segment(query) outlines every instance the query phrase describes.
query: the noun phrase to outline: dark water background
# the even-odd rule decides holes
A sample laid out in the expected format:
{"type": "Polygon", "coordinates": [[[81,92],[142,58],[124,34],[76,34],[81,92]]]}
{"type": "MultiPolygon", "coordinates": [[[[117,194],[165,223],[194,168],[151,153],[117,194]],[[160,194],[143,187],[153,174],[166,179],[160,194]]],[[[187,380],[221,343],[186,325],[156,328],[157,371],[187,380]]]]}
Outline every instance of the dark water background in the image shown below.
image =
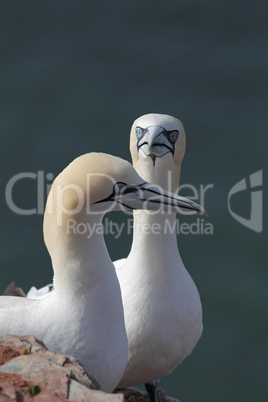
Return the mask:
{"type": "MultiPolygon", "coordinates": [[[[1,117],[1,207],[0,211],[1,231],[1,292],[12,279],[26,290],[33,284],[40,286],[52,280],[52,272],[50,260],[42,239],[42,215],[20,216],[9,210],[4,199],[5,186],[11,177],[17,173],[42,171],[56,175],[76,156],[91,151],[107,152],[130,160],[128,148],[129,130],[134,119],[145,113],[156,112],[174,115],[183,121],[187,137],[187,149],[182,170],[181,183],[202,184],[213,184],[214,188],[207,193],[205,206],[209,213],[208,221],[214,226],[214,235],[181,235],[178,240],[184,262],[200,291],[204,312],[204,333],[193,354],[162,383],[169,394],[178,397],[184,402],[238,402],[265,401],[267,396],[268,341],[267,326],[267,290],[268,278],[265,243],[265,231],[257,233],[241,225],[231,217],[227,207],[228,192],[235,183],[260,169],[265,169],[267,150],[267,69],[268,65],[267,30],[268,3],[264,1],[215,1],[209,0],[157,1],[97,1],[69,0],[53,2],[30,0],[26,2],[12,1],[2,3],[0,19],[1,117]]],[[[26,180],[18,183],[14,190],[14,198],[19,207],[34,208],[36,203],[36,181],[26,180]]],[[[112,260],[127,255],[132,239],[126,235],[115,241],[110,235],[107,240],[112,260]]],[[[245,192],[234,198],[232,208],[242,216],[250,217],[250,195],[245,192]]],[[[120,216],[111,215],[112,219],[125,219],[120,216]]]]}

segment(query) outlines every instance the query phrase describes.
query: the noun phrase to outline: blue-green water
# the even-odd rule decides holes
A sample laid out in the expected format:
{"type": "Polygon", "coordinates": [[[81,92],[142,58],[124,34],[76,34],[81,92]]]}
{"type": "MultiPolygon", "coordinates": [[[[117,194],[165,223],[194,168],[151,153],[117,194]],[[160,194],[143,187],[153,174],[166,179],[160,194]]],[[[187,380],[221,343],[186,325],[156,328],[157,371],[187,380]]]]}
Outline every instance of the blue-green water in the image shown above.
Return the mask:
{"type": "MultiPolygon", "coordinates": [[[[42,239],[42,215],[22,216],[13,213],[6,204],[4,194],[9,179],[17,173],[42,171],[56,175],[76,156],[91,151],[108,152],[130,160],[128,148],[129,131],[133,120],[144,113],[155,112],[171,114],[183,120],[187,137],[187,149],[182,169],[181,183],[190,183],[198,188],[202,184],[215,186],[206,193],[205,207],[210,215],[206,220],[213,225],[214,235],[178,235],[178,242],[185,265],[196,282],[201,295],[204,313],[204,333],[192,355],[161,384],[169,394],[179,397],[184,402],[246,402],[266,400],[267,366],[268,357],[267,294],[268,273],[265,261],[265,229],[257,233],[239,224],[228,212],[227,202],[228,192],[235,183],[261,169],[267,170],[267,78],[268,56],[267,48],[268,30],[267,18],[268,6],[264,1],[228,1],[223,2],[190,0],[176,1],[78,1],[38,2],[30,0],[26,2],[12,1],[2,4],[0,17],[1,85],[0,99],[1,155],[1,281],[0,292],[13,280],[26,290],[33,284],[41,286],[51,280],[52,271],[49,257],[42,239]]],[[[22,208],[34,208],[36,203],[36,180],[23,180],[14,187],[14,201],[22,208]]],[[[130,235],[116,240],[108,235],[107,241],[112,260],[127,255],[131,242],[130,235]]],[[[250,218],[250,195],[245,192],[233,198],[232,208],[239,215],[250,218]]],[[[125,219],[115,213],[110,219],[125,219]]]]}

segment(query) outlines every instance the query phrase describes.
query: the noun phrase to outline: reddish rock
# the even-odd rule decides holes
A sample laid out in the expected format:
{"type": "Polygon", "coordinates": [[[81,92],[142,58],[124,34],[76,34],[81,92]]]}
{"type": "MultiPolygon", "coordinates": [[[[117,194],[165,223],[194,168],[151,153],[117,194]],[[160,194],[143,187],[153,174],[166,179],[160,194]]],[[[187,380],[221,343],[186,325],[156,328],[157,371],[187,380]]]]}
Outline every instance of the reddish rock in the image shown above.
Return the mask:
{"type": "Polygon", "coordinates": [[[10,346],[5,346],[0,344],[0,365],[2,365],[4,364],[15,357],[20,356],[20,351],[15,348],[9,347],[10,346]]]}
{"type": "Polygon", "coordinates": [[[20,337],[12,335],[0,336],[0,401],[37,402],[56,402],[63,401],[88,402],[92,401],[97,402],[123,402],[124,398],[122,394],[107,394],[99,390],[99,385],[92,375],[88,375],[82,366],[75,358],[58,354],[48,350],[42,342],[32,336],[26,336],[20,337]]]}
{"type": "MultiPolygon", "coordinates": [[[[7,335],[5,336],[0,336],[0,402],[8,401],[29,402],[65,402],[69,401],[80,402],[149,402],[149,398],[147,394],[136,388],[131,388],[116,390],[115,394],[108,394],[101,391],[99,386],[92,374],[86,373],[83,367],[75,358],[59,354],[49,351],[41,341],[32,336],[26,336],[20,337],[13,335],[7,335]]],[[[159,388],[159,402],[179,402],[177,399],[168,397],[163,389],[159,388]]]]}
{"type": "Polygon", "coordinates": [[[0,343],[1,345],[10,346],[13,348],[15,348],[23,353],[26,349],[28,352],[33,352],[47,350],[47,349],[43,343],[43,342],[39,340],[33,336],[25,336],[19,337],[15,335],[3,335],[5,336],[0,336],[0,343]]]}
{"type": "Polygon", "coordinates": [[[13,335],[7,335],[5,336],[0,336],[0,345],[5,346],[11,346],[14,350],[14,348],[22,354],[29,353],[29,354],[34,353],[42,356],[52,363],[58,366],[68,369],[68,374],[71,378],[92,389],[100,389],[99,385],[91,373],[86,373],[82,365],[74,357],[62,355],[48,350],[42,342],[33,336],[24,336],[20,337],[13,335]]]}
{"type": "Polygon", "coordinates": [[[0,401],[5,396],[12,400],[12,399],[16,398],[16,389],[17,389],[24,391],[28,391],[26,390],[33,386],[33,383],[26,381],[19,375],[11,373],[0,373],[0,401]]]}
{"type": "Polygon", "coordinates": [[[29,354],[27,355],[22,355],[11,360],[2,366],[0,368],[0,372],[4,372],[11,373],[20,374],[23,380],[38,384],[40,387],[53,394],[61,399],[67,399],[68,395],[68,384],[69,380],[68,373],[65,369],[59,369],[55,364],[51,363],[45,358],[37,354],[29,354]]]}

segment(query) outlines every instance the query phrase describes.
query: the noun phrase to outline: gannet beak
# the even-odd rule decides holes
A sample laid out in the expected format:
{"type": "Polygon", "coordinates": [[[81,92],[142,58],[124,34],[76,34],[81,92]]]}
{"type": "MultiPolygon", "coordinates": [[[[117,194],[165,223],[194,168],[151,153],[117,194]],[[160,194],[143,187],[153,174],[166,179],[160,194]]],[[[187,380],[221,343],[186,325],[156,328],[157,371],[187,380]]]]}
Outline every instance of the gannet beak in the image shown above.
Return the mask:
{"type": "Polygon", "coordinates": [[[145,183],[140,186],[144,199],[146,199],[146,203],[149,203],[149,206],[154,203],[162,208],[166,209],[171,212],[177,212],[183,214],[199,214],[207,216],[207,213],[203,207],[189,199],[167,191],[158,186],[149,183],[145,183]]]}
{"type": "Polygon", "coordinates": [[[114,201],[127,209],[137,210],[138,209],[142,209],[158,211],[159,210],[173,213],[190,214],[196,214],[207,215],[207,214],[204,208],[196,203],[188,199],[164,190],[160,187],[145,182],[139,185],[130,185],[123,183],[116,183],[113,194],[109,198],[110,201],[114,201]]]}
{"type": "Polygon", "coordinates": [[[148,142],[148,150],[151,154],[152,150],[152,146],[156,143],[158,143],[158,137],[162,135],[159,132],[159,131],[158,127],[154,128],[156,127],[148,129],[148,130],[144,137],[144,140],[148,142]]]}
{"type": "Polygon", "coordinates": [[[178,138],[179,134],[176,130],[169,132],[159,126],[152,126],[143,131],[145,132],[140,139],[138,137],[138,144],[137,142],[138,149],[141,149],[145,155],[150,156],[161,157],[169,153],[170,153],[174,156],[175,149],[174,145],[178,138]]]}
{"type": "Polygon", "coordinates": [[[163,146],[165,146],[170,149],[171,152],[172,150],[172,149],[168,140],[165,136],[162,128],[154,127],[148,129],[148,149],[151,153],[152,151],[152,147],[163,146]]]}

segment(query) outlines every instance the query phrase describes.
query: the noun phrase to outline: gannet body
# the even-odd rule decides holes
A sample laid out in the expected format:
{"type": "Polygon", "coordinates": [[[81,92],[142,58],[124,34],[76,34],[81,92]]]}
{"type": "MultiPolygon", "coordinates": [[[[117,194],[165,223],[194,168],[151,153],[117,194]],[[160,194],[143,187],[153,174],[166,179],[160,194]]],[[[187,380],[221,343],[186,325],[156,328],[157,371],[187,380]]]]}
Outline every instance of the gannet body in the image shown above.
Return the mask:
{"type": "MultiPolygon", "coordinates": [[[[134,229],[132,247],[128,257],[115,262],[116,271],[120,284],[122,294],[129,349],[127,367],[118,387],[126,387],[141,383],[147,383],[168,375],[192,352],[202,333],[202,307],[198,291],[192,279],[184,266],[178,249],[175,226],[176,214],[165,214],[149,215],[144,211],[140,211],[139,215],[134,212],[134,229]],[[149,230],[141,230],[147,225],[159,228],[151,235],[149,230]]],[[[175,192],[179,188],[180,167],[185,151],[185,133],[182,123],[177,119],[167,115],[153,114],[148,114],[137,119],[132,126],[130,140],[130,149],[134,167],[142,178],[175,192]]]]}
{"type": "Polygon", "coordinates": [[[103,216],[107,211],[114,210],[145,208],[155,210],[161,206],[170,208],[174,211],[180,206],[200,211],[199,207],[194,203],[176,195],[161,191],[145,182],[128,162],[106,154],[90,153],[75,159],[54,181],[48,197],[44,218],[44,240],[51,257],[54,274],[54,290],[37,300],[7,296],[0,297],[0,335],[13,334],[20,336],[31,334],[42,340],[48,348],[59,353],[75,356],[83,365],[87,371],[92,372],[104,391],[111,392],[119,382],[124,372],[127,359],[128,347],[120,288],[114,268],[107,251],[102,232],[100,229],[103,216]],[[91,225],[91,237],[85,231],[86,225],[91,225]],[[151,202],[152,192],[155,198],[151,202]]]}

